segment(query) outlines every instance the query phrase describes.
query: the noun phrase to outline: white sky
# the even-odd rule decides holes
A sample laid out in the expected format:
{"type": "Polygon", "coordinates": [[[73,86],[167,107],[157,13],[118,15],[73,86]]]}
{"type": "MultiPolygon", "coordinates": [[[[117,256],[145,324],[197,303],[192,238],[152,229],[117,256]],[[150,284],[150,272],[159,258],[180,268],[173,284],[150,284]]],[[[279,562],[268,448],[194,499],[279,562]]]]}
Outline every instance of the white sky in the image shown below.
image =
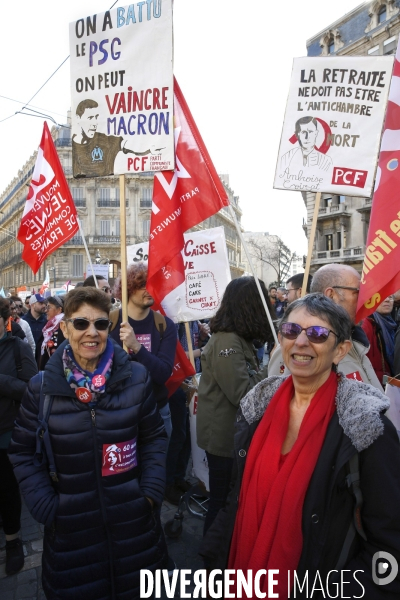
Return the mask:
{"type": "MultiPolygon", "coordinates": [[[[246,230],[263,231],[279,235],[292,250],[304,255],[307,251],[306,240],[301,226],[306,214],[300,193],[273,190],[272,185],[291,71],[292,58],[306,55],[306,40],[360,4],[360,0],[337,0],[323,3],[319,0],[289,0],[277,2],[256,0],[174,0],[174,71],[218,172],[229,173],[231,186],[239,197],[243,215],[242,223],[246,230]]],[[[114,0],[70,0],[63,2],[56,0],[21,0],[16,4],[8,2],[2,8],[2,30],[0,38],[0,95],[26,103],[69,54],[68,22],[107,10],[114,0]]],[[[0,194],[39,145],[43,124],[43,119],[17,115],[0,124],[0,194]]],[[[53,116],[57,122],[64,123],[70,105],[69,66],[68,60],[33,101],[31,106],[53,116]]],[[[23,106],[0,97],[0,122],[23,106]]],[[[129,4],[126,0],[119,0],[117,7],[129,4]]]]}

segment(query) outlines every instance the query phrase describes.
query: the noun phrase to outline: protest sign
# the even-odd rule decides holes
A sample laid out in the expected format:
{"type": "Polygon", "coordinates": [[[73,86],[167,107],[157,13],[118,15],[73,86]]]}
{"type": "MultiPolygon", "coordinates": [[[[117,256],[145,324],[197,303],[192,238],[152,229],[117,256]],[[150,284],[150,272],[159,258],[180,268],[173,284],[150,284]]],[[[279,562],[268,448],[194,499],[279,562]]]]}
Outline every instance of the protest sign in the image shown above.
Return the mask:
{"type": "Polygon", "coordinates": [[[48,126],[45,121],[41,140],[17,237],[24,246],[22,258],[31,268],[35,274],[45,259],[53,252],[69,240],[78,230],[77,212],[48,126]]]}
{"type": "Polygon", "coordinates": [[[109,265],[107,264],[93,264],[92,266],[88,263],[87,262],[86,269],[86,278],[94,274],[97,276],[101,276],[108,280],[109,274],[109,265]],[[92,269],[93,266],[93,271],[92,269]]]}
{"type": "Polygon", "coordinates": [[[295,191],[322,192],[343,195],[371,197],[377,159],[393,64],[393,57],[340,57],[294,58],[292,75],[274,181],[274,188],[295,191]]]}
{"type": "Polygon", "coordinates": [[[172,22],[172,0],[153,0],[149,2],[140,2],[83,18],[70,24],[71,83],[72,97],[72,137],[73,177],[98,177],[113,174],[123,174],[174,169],[173,95],[172,22]]]}
{"type": "MultiPolygon", "coordinates": [[[[215,228],[184,234],[184,247],[182,253],[185,270],[185,281],[165,296],[161,304],[165,314],[175,322],[182,322],[213,317],[218,309],[226,287],[231,279],[223,226],[215,228]]],[[[128,264],[148,260],[148,242],[127,247],[128,264]]]]}

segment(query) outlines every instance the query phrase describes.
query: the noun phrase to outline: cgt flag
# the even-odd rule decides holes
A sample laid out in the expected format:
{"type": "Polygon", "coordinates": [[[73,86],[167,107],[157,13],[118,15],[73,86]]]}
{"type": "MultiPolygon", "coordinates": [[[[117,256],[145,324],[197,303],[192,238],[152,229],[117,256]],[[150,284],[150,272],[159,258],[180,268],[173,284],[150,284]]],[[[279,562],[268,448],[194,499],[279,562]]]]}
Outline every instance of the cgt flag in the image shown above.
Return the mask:
{"type": "Polygon", "coordinates": [[[357,323],[375,310],[387,296],[400,289],[400,111],[400,47],[398,46],[396,54],[392,79],[389,94],[389,99],[381,144],[366,247],[356,317],[357,323]]]}
{"type": "Polygon", "coordinates": [[[184,281],[185,277],[183,259],[181,253],[184,246],[184,232],[213,215],[222,208],[229,205],[227,194],[220,180],[177,82],[174,79],[174,127],[176,167],[174,171],[166,171],[155,174],[154,183],[149,246],[149,266],[147,288],[159,305],[167,294],[184,281]]]}
{"type": "Polygon", "coordinates": [[[49,255],[71,238],[79,230],[76,209],[53,141],[47,124],[45,121],[41,141],[23,214],[17,238],[25,246],[21,257],[31,268],[35,274],[45,259],[49,255]]]}

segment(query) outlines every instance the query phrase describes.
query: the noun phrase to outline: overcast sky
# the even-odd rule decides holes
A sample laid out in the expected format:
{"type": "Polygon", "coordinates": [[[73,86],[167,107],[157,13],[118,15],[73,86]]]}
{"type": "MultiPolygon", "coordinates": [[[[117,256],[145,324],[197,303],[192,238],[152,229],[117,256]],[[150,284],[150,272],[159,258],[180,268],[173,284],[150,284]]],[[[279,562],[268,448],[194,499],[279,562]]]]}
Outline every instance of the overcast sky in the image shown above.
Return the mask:
{"type": "MultiPolygon", "coordinates": [[[[293,58],[306,55],[306,40],[322,30],[361,3],[349,0],[322,3],[318,0],[287,0],[283,2],[267,2],[263,0],[174,0],[174,71],[218,172],[229,173],[231,186],[240,198],[244,229],[280,235],[293,251],[304,254],[307,248],[302,222],[306,215],[300,193],[273,190],[272,185],[293,58]]],[[[68,22],[109,9],[113,0],[70,0],[63,2],[52,0],[20,0],[17,4],[7,3],[2,7],[2,33],[0,37],[0,121],[14,114],[22,105],[3,97],[26,103],[69,54],[68,22]]],[[[43,119],[17,115],[0,123],[0,194],[39,145],[43,124],[43,119]]],[[[52,116],[59,123],[64,123],[70,104],[70,74],[68,60],[31,103],[32,107],[52,116]]],[[[129,4],[123,0],[116,6],[129,4]]]]}

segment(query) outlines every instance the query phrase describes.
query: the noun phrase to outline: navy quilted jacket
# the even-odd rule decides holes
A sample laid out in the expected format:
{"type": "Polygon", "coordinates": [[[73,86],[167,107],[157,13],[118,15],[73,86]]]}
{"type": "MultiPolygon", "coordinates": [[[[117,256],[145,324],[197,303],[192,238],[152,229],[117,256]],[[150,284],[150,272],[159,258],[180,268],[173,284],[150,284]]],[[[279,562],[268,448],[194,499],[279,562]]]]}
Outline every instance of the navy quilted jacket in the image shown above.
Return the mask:
{"type": "Polygon", "coordinates": [[[112,374],[94,409],[79,401],[65,379],[62,364],[63,344],[49,361],[44,372],[43,392],[54,397],[49,423],[52,447],[59,481],[53,485],[46,466],[38,467],[34,465],[39,397],[39,376],[32,379],[24,396],[9,452],[26,503],[34,518],[45,525],[42,574],[44,591],[50,600],[131,600],[139,597],[139,570],[162,568],[165,560],[163,539],[159,521],[145,496],[152,498],[160,506],[164,493],[167,437],[153,397],[151,383],[146,369],[140,364],[130,362],[125,352],[116,345],[112,374]],[[122,450],[137,443],[136,460],[122,450]],[[114,465],[114,457],[121,462],[120,455],[126,460],[120,464],[120,472],[114,465]],[[109,459],[110,447],[114,447],[113,460],[109,459]],[[124,464],[131,468],[124,471],[124,464]]]}

